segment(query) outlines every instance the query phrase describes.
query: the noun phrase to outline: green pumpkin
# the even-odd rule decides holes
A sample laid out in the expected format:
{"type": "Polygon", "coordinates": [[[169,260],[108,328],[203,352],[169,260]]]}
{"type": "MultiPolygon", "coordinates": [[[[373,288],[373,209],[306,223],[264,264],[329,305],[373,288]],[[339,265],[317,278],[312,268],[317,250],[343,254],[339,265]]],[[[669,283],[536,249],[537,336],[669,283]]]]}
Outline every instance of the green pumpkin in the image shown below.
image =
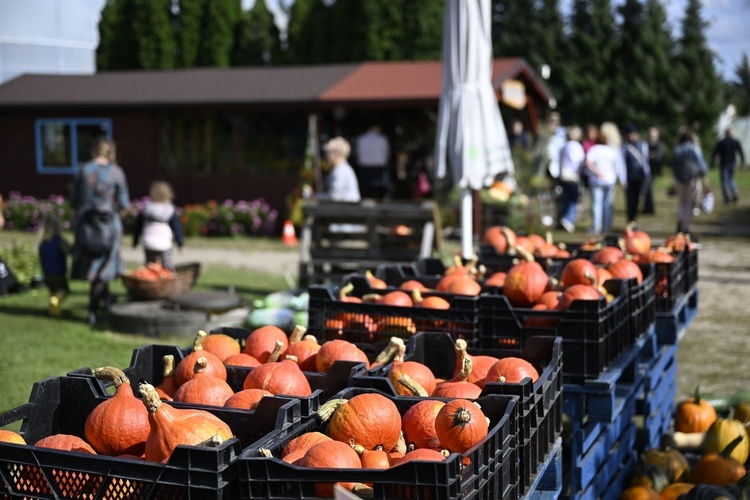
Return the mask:
{"type": "Polygon", "coordinates": [[[647,462],[643,456],[642,457],[631,472],[629,486],[645,486],[659,493],[670,484],[667,474],[662,468],[647,462]]]}
{"type": "Polygon", "coordinates": [[[690,466],[686,457],[678,450],[672,447],[671,439],[667,435],[662,440],[660,447],[648,450],[642,455],[642,460],[664,470],[668,478],[670,484],[675,483],[690,483],[690,466]]]}

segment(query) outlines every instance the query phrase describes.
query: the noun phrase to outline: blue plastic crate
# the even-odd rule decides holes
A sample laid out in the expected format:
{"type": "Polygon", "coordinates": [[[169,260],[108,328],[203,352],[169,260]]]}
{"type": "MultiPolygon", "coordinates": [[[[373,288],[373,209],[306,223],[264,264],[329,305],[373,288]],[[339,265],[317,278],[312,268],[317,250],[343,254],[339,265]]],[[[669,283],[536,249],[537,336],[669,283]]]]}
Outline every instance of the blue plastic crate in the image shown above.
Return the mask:
{"type": "Polygon", "coordinates": [[[656,316],[656,323],[657,340],[660,345],[671,344],[678,344],[697,314],[699,302],[699,293],[698,289],[694,287],[677,302],[671,311],[657,311],[656,316]]]}
{"type": "Polygon", "coordinates": [[[562,440],[558,437],[550,451],[545,461],[539,465],[535,478],[525,494],[522,498],[525,500],[540,500],[555,499],[561,497],[563,484],[562,483],[563,477],[562,470],[563,466],[562,457],[562,440]]]}

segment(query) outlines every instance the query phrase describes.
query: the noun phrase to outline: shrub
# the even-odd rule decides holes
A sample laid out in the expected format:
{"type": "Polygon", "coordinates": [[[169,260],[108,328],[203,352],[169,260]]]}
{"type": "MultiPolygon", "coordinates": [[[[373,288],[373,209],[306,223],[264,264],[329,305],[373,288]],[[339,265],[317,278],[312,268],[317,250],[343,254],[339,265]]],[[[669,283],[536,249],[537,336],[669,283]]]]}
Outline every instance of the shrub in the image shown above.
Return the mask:
{"type": "Polygon", "coordinates": [[[38,199],[32,196],[25,196],[16,191],[11,191],[3,211],[5,222],[5,228],[33,232],[37,231],[41,227],[45,214],[52,212],[60,218],[64,229],[72,229],[72,213],[68,202],[62,195],[52,195],[46,199],[38,199]]]}
{"type": "Polygon", "coordinates": [[[0,257],[6,264],[14,274],[18,282],[24,285],[28,285],[34,280],[41,276],[41,266],[39,261],[38,252],[36,248],[29,244],[19,244],[14,241],[10,244],[0,248],[0,257]]]}

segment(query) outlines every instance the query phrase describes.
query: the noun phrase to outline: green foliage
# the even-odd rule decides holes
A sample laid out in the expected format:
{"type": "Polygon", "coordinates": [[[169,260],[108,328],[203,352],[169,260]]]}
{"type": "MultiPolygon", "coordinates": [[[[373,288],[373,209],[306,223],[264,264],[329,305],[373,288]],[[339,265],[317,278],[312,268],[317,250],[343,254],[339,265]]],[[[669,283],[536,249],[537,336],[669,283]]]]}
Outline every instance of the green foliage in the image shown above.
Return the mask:
{"type": "Polygon", "coordinates": [[[0,249],[0,257],[13,272],[19,283],[26,285],[30,284],[33,280],[41,275],[41,268],[37,250],[30,244],[17,243],[13,241],[10,246],[5,246],[0,249]]]}
{"type": "Polygon", "coordinates": [[[750,61],[746,52],[744,53],[742,60],[735,68],[735,80],[731,82],[732,99],[737,109],[738,116],[745,116],[750,115],[750,61]]]}
{"type": "Polygon", "coordinates": [[[529,30],[526,23],[518,21],[527,18],[532,21],[533,16],[529,16],[529,0],[493,0],[493,23],[492,27],[493,49],[495,57],[528,57],[530,46],[529,30]]]}
{"type": "Polygon", "coordinates": [[[279,34],[274,22],[272,14],[268,10],[263,0],[257,0],[252,8],[242,15],[241,20],[237,25],[232,54],[232,66],[249,66],[268,65],[272,60],[273,54],[278,52],[279,34]]]}
{"type": "Polygon", "coordinates": [[[678,105],[683,121],[683,125],[692,128],[698,135],[704,148],[711,148],[714,140],[714,125],[723,108],[721,80],[714,65],[715,55],[708,46],[705,34],[708,23],[701,18],[702,2],[698,0],[689,0],[681,28],[675,67],[675,81],[679,90],[678,105]]]}

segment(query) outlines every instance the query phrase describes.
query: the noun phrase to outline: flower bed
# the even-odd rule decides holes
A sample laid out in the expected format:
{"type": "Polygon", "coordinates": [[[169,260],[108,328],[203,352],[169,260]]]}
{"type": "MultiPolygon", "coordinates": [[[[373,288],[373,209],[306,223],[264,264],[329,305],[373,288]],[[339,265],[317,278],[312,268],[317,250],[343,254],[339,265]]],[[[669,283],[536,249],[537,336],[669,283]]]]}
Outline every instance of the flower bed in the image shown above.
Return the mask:
{"type": "Polygon", "coordinates": [[[70,229],[72,225],[72,213],[68,202],[63,196],[54,194],[46,199],[39,199],[32,196],[23,195],[17,191],[11,191],[3,209],[3,215],[5,219],[5,228],[33,232],[37,231],[41,226],[45,215],[52,212],[60,218],[64,229],[70,229]]]}

